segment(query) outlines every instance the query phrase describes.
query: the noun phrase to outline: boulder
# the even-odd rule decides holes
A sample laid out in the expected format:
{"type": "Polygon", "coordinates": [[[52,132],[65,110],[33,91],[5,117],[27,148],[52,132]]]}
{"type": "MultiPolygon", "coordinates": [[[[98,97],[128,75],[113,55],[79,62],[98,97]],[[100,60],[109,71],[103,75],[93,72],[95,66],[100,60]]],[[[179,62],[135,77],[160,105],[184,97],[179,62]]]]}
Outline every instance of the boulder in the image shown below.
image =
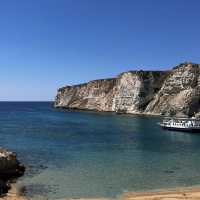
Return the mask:
{"type": "Polygon", "coordinates": [[[13,180],[11,179],[16,178],[22,175],[23,175],[24,171],[25,171],[25,167],[22,165],[20,163],[17,159],[16,153],[6,150],[7,149],[0,148],[0,194],[6,193],[10,187],[8,183],[8,181],[13,180]]]}

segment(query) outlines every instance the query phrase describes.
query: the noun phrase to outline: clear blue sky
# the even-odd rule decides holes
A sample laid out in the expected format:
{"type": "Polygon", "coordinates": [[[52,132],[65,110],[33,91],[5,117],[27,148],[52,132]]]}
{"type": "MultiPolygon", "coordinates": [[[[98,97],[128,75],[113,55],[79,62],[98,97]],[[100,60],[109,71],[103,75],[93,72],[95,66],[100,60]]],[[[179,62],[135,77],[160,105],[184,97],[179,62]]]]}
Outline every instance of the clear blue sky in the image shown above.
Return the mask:
{"type": "Polygon", "coordinates": [[[129,70],[141,69],[145,70],[150,69],[156,70],[167,69],[181,62],[188,61],[200,63],[200,0],[6,0],[0,2],[0,100],[53,100],[56,93],[57,88],[62,86],[84,82],[93,79],[103,78],[115,76],[121,72],[129,70]]]}

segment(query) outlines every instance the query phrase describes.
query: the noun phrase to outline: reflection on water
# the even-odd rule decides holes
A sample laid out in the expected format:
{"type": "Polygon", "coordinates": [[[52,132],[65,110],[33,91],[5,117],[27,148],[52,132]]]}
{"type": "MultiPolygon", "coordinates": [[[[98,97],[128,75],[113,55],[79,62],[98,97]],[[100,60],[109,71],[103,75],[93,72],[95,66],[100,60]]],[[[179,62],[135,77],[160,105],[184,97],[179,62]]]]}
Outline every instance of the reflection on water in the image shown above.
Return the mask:
{"type": "Polygon", "coordinates": [[[20,179],[19,184],[26,186],[26,194],[35,200],[41,197],[52,199],[57,199],[67,197],[79,198],[82,197],[115,197],[125,191],[134,191],[167,188],[178,186],[191,186],[200,182],[199,168],[200,164],[200,136],[197,134],[190,134],[178,132],[162,131],[157,123],[160,119],[157,117],[150,117],[126,115],[117,115],[110,113],[80,112],[64,111],[54,109],[51,103],[0,103],[0,145],[7,147],[17,152],[21,161],[25,163],[27,167],[26,175],[20,179]]]}
{"type": "Polygon", "coordinates": [[[170,138],[172,142],[186,143],[187,145],[187,143],[190,144],[194,142],[195,142],[194,137],[192,133],[188,134],[184,133],[185,132],[172,131],[168,131],[167,134],[168,134],[168,138],[170,138]]]}

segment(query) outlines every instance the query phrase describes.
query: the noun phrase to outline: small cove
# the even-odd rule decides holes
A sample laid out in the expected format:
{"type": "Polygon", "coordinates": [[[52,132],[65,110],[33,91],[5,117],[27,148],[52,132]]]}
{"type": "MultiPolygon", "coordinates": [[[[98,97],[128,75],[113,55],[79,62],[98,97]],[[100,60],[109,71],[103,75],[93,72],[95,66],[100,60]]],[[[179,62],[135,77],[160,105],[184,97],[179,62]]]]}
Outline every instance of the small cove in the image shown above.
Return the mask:
{"type": "Polygon", "coordinates": [[[26,186],[26,195],[34,199],[41,197],[46,197],[50,199],[92,197],[115,197],[126,191],[136,191],[155,190],[164,188],[181,187],[196,185],[200,183],[199,169],[200,163],[200,135],[165,131],[161,130],[157,123],[161,118],[149,116],[118,115],[111,113],[101,113],[77,111],[70,111],[54,109],[52,102],[0,102],[0,146],[5,147],[17,152],[20,161],[27,166],[27,170],[24,176],[19,179],[18,184],[26,186]]]}

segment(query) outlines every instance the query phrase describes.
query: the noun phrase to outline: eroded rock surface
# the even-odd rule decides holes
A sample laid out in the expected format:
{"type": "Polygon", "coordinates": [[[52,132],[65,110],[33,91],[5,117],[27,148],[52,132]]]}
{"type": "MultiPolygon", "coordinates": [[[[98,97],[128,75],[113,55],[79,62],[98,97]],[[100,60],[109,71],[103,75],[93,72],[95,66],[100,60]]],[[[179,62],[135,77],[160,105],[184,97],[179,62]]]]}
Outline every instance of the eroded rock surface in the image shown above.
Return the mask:
{"type": "Polygon", "coordinates": [[[146,114],[186,116],[193,116],[200,111],[200,65],[191,63],[183,63],[168,71],[134,71],[124,72],[115,78],[111,79],[96,80],[88,83],[77,85],[64,87],[59,89],[55,101],[55,106],[65,108],[81,109],[103,111],[109,111],[127,113],[137,113],[146,114]]]}
{"type": "Polygon", "coordinates": [[[9,187],[8,181],[12,180],[12,179],[20,176],[23,175],[24,171],[25,171],[25,167],[22,165],[20,163],[17,159],[16,154],[13,152],[0,148],[0,195],[4,194],[5,193],[9,190],[10,186],[9,187]]]}

